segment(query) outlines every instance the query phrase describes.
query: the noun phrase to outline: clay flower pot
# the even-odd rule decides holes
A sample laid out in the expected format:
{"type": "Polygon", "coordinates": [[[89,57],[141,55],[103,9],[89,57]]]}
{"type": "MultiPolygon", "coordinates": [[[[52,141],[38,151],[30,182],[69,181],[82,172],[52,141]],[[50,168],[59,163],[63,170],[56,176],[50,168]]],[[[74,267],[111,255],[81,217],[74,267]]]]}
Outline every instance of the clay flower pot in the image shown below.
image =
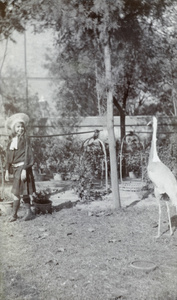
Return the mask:
{"type": "Polygon", "coordinates": [[[51,215],[52,211],[52,202],[53,201],[49,200],[50,194],[45,192],[46,191],[41,191],[35,194],[37,195],[34,197],[33,204],[35,209],[35,213],[38,214],[43,214],[50,213],[51,215]]]}
{"type": "Polygon", "coordinates": [[[52,201],[50,200],[42,200],[40,201],[39,199],[36,203],[36,200],[34,201],[33,202],[35,209],[35,213],[38,214],[46,214],[48,213],[52,214],[52,201]]]}

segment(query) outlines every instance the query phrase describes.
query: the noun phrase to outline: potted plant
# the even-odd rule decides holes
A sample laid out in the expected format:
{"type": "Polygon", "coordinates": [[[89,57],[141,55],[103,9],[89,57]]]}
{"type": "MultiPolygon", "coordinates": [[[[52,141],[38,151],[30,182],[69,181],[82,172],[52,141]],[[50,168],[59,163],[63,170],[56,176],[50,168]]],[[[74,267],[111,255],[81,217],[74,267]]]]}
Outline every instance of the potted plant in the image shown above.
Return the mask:
{"type": "Polygon", "coordinates": [[[36,192],[34,196],[33,197],[33,202],[35,209],[35,213],[37,214],[41,213],[43,214],[50,213],[51,215],[52,211],[52,201],[48,198],[50,198],[50,193],[48,191],[42,190],[43,191],[36,192]]]}

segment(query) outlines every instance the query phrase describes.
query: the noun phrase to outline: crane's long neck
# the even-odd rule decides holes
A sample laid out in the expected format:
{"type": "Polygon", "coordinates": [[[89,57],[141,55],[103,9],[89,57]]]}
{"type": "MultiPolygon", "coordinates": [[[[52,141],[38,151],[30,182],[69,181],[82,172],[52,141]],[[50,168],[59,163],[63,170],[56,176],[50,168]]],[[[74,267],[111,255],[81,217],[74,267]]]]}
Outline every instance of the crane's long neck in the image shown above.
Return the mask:
{"type": "Polygon", "coordinates": [[[156,162],[160,161],[160,160],[157,153],[156,143],[157,137],[156,138],[157,132],[157,123],[153,122],[153,132],[151,146],[149,160],[149,162],[156,162]]]}

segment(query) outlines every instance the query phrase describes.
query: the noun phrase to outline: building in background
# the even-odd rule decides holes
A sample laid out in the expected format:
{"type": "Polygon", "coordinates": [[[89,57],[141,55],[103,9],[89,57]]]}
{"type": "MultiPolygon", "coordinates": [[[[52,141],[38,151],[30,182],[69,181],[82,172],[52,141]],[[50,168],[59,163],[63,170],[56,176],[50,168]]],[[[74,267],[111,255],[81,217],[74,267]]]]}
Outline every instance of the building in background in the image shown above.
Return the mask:
{"type": "MultiPolygon", "coordinates": [[[[54,41],[53,43],[54,34],[51,29],[41,33],[35,32],[33,27],[31,27],[24,33],[13,32],[12,39],[0,41],[0,57],[1,77],[4,82],[13,81],[13,77],[15,73],[22,74],[25,79],[25,83],[21,90],[22,95],[24,94],[26,98],[26,103],[28,100],[29,94],[36,95],[41,102],[41,99],[45,99],[46,105],[52,108],[53,79],[49,75],[48,71],[45,67],[46,59],[46,54],[51,54],[54,49],[54,41]]],[[[2,96],[0,96],[0,102],[2,108],[2,96]]],[[[4,113],[1,108],[0,115],[1,117],[4,113]]],[[[28,102],[27,105],[31,105],[28,102]]],[[[38,107],[41,107],[40,103],[38,107]]]]}

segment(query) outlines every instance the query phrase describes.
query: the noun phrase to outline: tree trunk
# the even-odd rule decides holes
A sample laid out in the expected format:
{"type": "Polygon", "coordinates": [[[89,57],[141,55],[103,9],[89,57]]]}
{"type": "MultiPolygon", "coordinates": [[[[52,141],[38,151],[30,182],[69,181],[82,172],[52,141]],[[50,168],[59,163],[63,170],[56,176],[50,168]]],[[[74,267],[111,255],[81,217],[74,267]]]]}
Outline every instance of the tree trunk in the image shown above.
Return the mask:
{"type": "Polygon", "coordinates": [[[115,207],[116,209],[121,207],[120,198],[119,188],[118,175],[118,168],[116,150],[116,144],[114,130],[114,126],[113,105],[113,92],[111,70],[111,65],[110,50],[108,42],[104,47],[104,54],[105,72],[107,84],[107,128],[108,132],[109,150],[110,158],[111,178],[111,184],[113,196],[114,204],[115,202],[115,207]]]}
{"type": "Polygon", "coordinates": [[[116,107],[118,110],[120,114],[120,134],[121,142],[125,136],[126,133],[125,128],[125,109],[121,107],[121,106],[118,102],[114,96],[113,99],[113,103],[116,107]]]}
{"type": "Polygon", "coordinates": [[[125,129],[125,114],[124,113],[120,113],[120,121],[121,135],[121,143],[126,134],[125,129]]]}
{"type": "MultiPolygon", "coordinates": [[[[126,134],[125,125],[125,109],[123,109],[116,99],[117,98],[113,97],[113,103],[116,107],[118,110],[120,114],[120,139],[121,145],[123,140],[124,139],[126,134]]],[[[122,174],[121,179],[122,181],[122,177],[125,177],[126,175],[126,167],[125,158],[121,158],[123,157],[119,158],[122,159],[120,166],[121,169],[120,172],[122,174]]]]}
{"type": "MultiPolygon", "coordinates": [[[[120,118],[121,132],[121,144],[126,135],[125,124],[125,114],[123,113],[124,114],[120,114],[120,118]]],[[[122,176],[123,178],[126,177],[126,161],[124,156],[123,155],[122,162],[122,176]]]]}
{"type": "Polygon", "coordinates": [[[97,99],[98,113],[100,117],[101,115],[101,102],[100,104],[101,100],[100,93],[99,91],[98,78],[97,62],[95,60],[95,70],[96,84],[96,89],[97,99]]]}

